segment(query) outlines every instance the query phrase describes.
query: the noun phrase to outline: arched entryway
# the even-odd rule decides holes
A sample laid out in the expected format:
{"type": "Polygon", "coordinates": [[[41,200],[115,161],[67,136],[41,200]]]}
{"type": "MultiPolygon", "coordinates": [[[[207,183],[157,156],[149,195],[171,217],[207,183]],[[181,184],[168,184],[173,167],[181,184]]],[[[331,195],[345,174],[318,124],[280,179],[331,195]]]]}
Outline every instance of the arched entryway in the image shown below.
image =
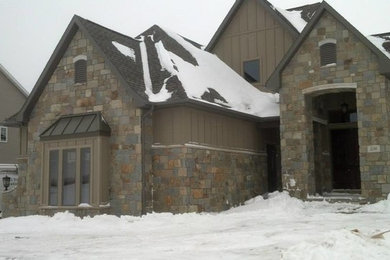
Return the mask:
{"type": "Polygon", "coordinates": [[[327,85],[324,86],[307,89],[305,94],[309,111],[308,111],[311,116],[313,131],[313,144],[314,152],[313,156],[314,162],[314,175],[312,181],[315,188],[315,193],[320,194],[337,191],[359,193],[361,187],[359,153],[359,145],[356,102],[356,85],[327,85]]]}

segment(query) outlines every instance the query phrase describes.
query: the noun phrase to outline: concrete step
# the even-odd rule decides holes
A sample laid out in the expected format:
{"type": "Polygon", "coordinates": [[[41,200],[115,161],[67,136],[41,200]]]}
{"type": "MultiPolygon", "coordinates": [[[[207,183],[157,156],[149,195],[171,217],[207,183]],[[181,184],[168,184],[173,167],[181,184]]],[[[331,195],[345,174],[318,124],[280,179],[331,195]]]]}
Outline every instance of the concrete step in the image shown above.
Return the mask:
{"type": "Polygon", "coordinates": [[[356,193],[356,191],[354,190],[344,190],[346,191],[338,192],[325,193],[322,195],[316,195],[308,196],[307,201],[326,201],[330,203],[350,203],[363,205],[368,203],[368,199],[361,197],[360,193],[356,193]]]}

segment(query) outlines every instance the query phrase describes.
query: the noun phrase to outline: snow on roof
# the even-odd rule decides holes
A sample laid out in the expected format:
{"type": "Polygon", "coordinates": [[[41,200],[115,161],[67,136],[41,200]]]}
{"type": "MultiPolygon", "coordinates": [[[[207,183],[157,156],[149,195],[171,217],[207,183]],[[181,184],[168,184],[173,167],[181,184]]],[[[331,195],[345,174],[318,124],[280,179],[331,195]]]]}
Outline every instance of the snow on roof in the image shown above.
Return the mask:
{"type": "MultiPolygon", "coordinates": [[[[304,12],[304,9],[300,9],[299,7],[295,10],[287,10],[277,7],[273,6],[274,10],[275,10],[285,17],[299,32],[302,32],[308,22],[303,19],[302,16],[302,12],[304,12]]],[[[381,51],[389,58],[390,58],[390,52],[385,49],[383,45],[386,42],[390,42],[390,37],[388,36],[374,35],[369,35],[371,36],[366,36],[369,41],[370,41],[381,51]]],[[[311,17],[307,17],[309,21],[313,15],[312,13],[311,17]]]]}
{"type": "Polygon", "coordinates": [[[390,58],[390,52],[389,52],[384,48],[383,44],[386,42],[390,42],[390,39],[386,39],[386,38],[375,35],[366,36],[368,37],[366,38],[372,43],[381,51],[389,58],[390,58]]]}
{"type": "MultiPolygon", "coordinates": [[[[145,80],[146,84],[146,88],[145,92],[148,96],[150,102],[163,102],[168,101],[174,91],[168,92],[166,85],[167,81],[173,77],[177,77],[181,84],[188,98],[193,100],[200,101],[227,108],[237,111],[261,117],[278,116],[279,114],[278,94],[274,94],[262,92],[255,88],[229,67],[216,56],[197,47],[179,35],[168,30],[160,29],[178,44],[182,46],[197,62],[190,62],[185,60],[180,56],[167,49],[169,44],[161,40],[154,42],[154,47],[156,50],[162,71],[168,72],[168,76],[166,77],[159,93],[154,93],[150,90],[155,89],[149,85],[149,80],[145,80]],[[209,95],[213,96],[213,101],[204,97],[209,95]]],[[[142,55],[143,66],[148,68],[147,58],[142,55]]],[[[141,53],[144,53],[145,44],[141,41],[141,53]]],[[[148,73],[149,69],[144,69],[144,73],[148,73]]],[[[143,42],[146,37],[140,38],[143,42]]],[[[148,37],[150,40],[155,38],[148,37]]]]}
{"type": "Polygon", "coordinates": [[[281,14],[296,28],[298,32],[302,32],[307,23],[302,17],[301,15],[302,11],[294,11],[296,10],[290,11],[278,7],[274,7],[274,9],[278,11],[281,14]]]}
{"type": "Polygon", "coordinates": [[[129,47],[119,43],[115,41],[112,41],[112,43],[117,49],[120,52],[124,55],[130,57],[135,63],[136,59],[135,53],[134,49],[133,49],[129,47]]]}

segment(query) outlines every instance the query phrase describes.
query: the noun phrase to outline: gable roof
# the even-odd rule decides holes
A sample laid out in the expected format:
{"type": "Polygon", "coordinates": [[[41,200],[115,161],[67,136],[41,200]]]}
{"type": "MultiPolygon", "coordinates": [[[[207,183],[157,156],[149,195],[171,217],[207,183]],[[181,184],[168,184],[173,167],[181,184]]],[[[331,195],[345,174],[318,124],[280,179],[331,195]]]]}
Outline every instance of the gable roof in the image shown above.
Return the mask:
{"type": "MultiPolygon", "coordinates": [[[[124,71],[117,68],[122,68],[121,64],[122,60],[112,53],[114,51],[108,47],[106,39],[109,37],[125,44],[132,46],[135,40],[131,38],[91,22],[75,15],[66,29],[44,69],[37,81],[32,91],[20,111],[13,116],[7,119],[3,123],[6,125],[21,125],[26,123],[35,104],[38,100],[40,96],[66,50],[69,44],[78,30],[81,30],[85,35],[94,45],[103,56],[112,71],[118,76],[118,80],[123,84],[126,85],[126,76],[129,75],[122,76],[120,72],[124,71]],[[103,43],[100,45],[97,43],[99,42],[103,43]],[[115,63],[118,67],[114,66],[115,63]]],[[[132,88],[125,88],[132,93],[136,103],[140,105],[145,105],[144,99],[140,97],[132,88]]],[[[137,85],[136,81],[133,85],[137,85]]]]}
{"type": "MultiPolygon", "coordinates": [[[[276,9],[274,7],[271,3],[266,0],[256,0],[259,4],[273,16],[288,32],[292,34],[293,38],[297,38],[299,36],[299,32],[295,26],[281,13],[276,9]]],[[[241,6],[245,0],[236,0],[236,1],[219,27],[207,46],[204,50],[210,51],[214,48],[218,40],[223,33],[226,29],[241,6]]]]}
{"type": "Polygon", "coordinates": [[[279,110],[277,103],[278,97],[273,94],[260,92],[238,75],[214,55],[201,49],[201,45],[155,25],[147,30],[135,39],[119,33],[75,15],[71,21],[24,105],[19,112],[5,121],[5,125],[20,125],[28,121],[30,114],[71,41],[78,30],[82,31],[102,56],[110,69],[117,77],[120,82],[134,99],[137,106],[142,107],[153,105],[171,104],[188,102],[210,108],[235,112],[241,116],[258,117],[278,116],[279,110]],[[188,77],[192,73],[197,77],[188,77]],[[195,82],[199,86],[194,86],[195,82]]]}
{"type": "Polygon", "coordinates": [[[342,24],[351,32],[367,47],[378,57],[379,63],[379,69],[380,73],[390,78],[390,58],[367,38],[363,35],[341,15],[327,3],[328,2],[323,1],[320,6],[317,10],[312,18],[306,26],[297,40],[293,44],[278,65],[271,75],[266,83],[267,88],[276,92],[280,89],[281,85],[281,73],[288,64],[298,50],[301,45],[321,18],[324,12],[328,12],[337,20],[342,24]]]}
{"type": "Polygon", "coordinates": [[[28,91],[16,80],[5,68],[5,67],[0,64],[0,71],[18,90],[19,91],[26,97],[28,97],[28,91]]]}

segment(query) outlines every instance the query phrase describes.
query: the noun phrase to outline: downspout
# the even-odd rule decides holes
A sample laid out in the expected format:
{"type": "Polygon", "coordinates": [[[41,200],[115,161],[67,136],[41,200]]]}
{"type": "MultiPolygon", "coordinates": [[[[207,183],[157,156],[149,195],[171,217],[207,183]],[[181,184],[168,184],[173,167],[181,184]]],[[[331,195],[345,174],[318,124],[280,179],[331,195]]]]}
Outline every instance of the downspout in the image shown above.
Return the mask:
{"type": "Polygon", "coordinates": [[[145,158],[146,154],[146,139],[145,134],[146,136],[145,127],[145,120],[147,116],[152,115],[154,109],[154,105],[152,105],[148,111],[144,113],[142,113],[141,120],[141,168],[142,166],[141,175],[142,188],[141,195],[141,215],[145,215],[146,213],[146,197],[145,199],[146,187],[147,183],[146,182],[147,178],[146,177],[146,162],[145,158]]]}

